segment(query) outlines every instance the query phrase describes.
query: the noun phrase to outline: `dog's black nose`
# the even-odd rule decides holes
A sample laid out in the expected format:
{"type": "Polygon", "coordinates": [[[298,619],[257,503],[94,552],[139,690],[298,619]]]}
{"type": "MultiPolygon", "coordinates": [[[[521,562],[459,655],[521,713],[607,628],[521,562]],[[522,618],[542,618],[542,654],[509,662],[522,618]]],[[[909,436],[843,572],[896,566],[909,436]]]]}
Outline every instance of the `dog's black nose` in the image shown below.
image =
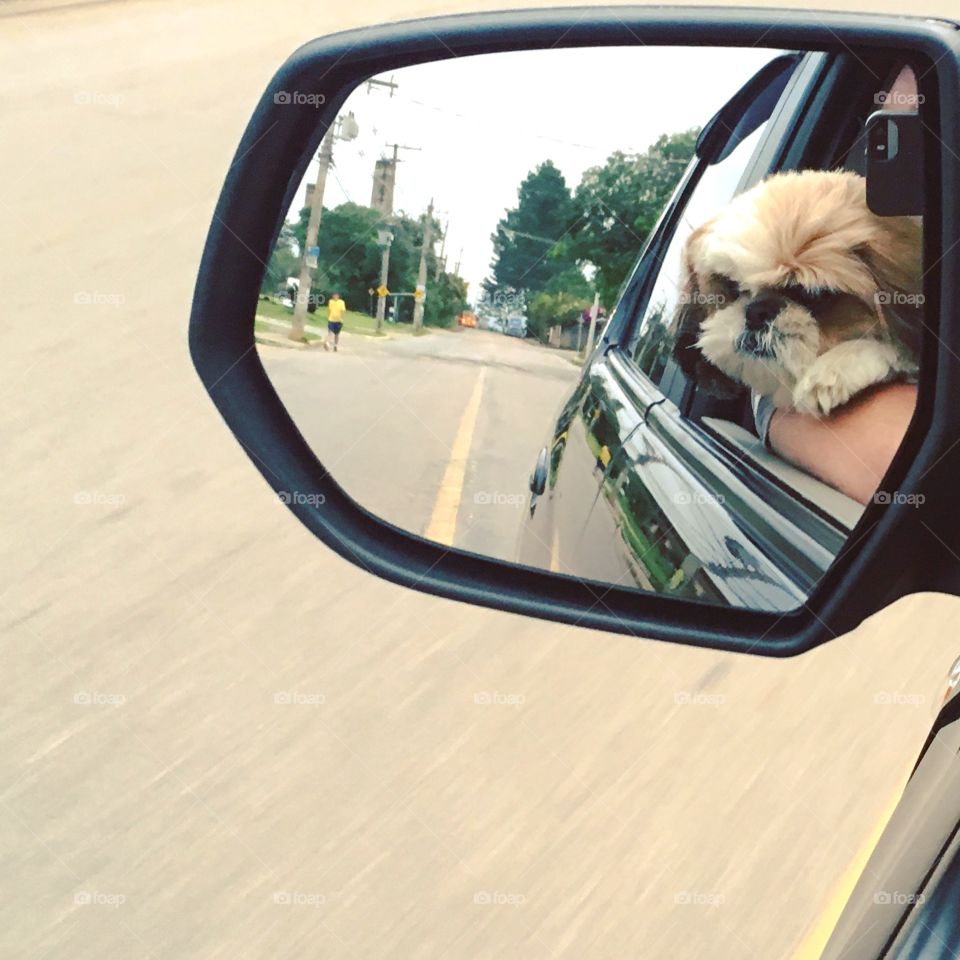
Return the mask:
{"type": "Polygon", "coordinates": [[[761,332],[774,320],[784,306],[784,301],[777,297],[768,297],[751,302],[747,307],[745,312],[747,329],[752,332],[761,332]]]}

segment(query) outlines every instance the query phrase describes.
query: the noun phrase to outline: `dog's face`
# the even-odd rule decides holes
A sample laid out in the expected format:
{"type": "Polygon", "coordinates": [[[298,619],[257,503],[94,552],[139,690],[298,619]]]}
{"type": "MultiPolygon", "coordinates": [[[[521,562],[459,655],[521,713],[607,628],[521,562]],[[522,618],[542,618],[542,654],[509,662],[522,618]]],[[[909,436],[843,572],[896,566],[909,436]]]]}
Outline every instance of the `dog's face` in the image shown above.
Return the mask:
{"type": "Polygon", "coordinates": [[[684,253],[684,286],[677,318],[677,358],[688,373],[717,393],[727,377],[772,398],[777,405],[789,406],[793,388],[817,357],[846,340],[871,339],[891,343],[906,355],[916,355],[919,326],[917,294],[921,287],[919,222],[911,218],[879,218],[866,207],[864,178],[852,172],[805,171],[775,175],[740,196],[688,238],[684,253]]]}

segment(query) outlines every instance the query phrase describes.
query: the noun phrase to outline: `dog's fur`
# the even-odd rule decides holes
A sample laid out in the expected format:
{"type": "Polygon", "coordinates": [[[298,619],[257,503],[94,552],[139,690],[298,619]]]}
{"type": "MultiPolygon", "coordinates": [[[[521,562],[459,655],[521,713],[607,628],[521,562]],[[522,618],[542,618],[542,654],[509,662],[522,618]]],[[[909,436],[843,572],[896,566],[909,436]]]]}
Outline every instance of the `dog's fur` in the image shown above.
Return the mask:
{"type": "Polygon", "coordinates": [[[723,211],[691,233],[684,248],[682,292],[675,319],[675,355],[686,372],[712,393],[730,394],[739,382],[772,399],[774,404],[822,416],[871,385],[916,374],[922,321],[921,228],[918,218],[876,216],[866,206],[864,178],[854,172],[808,171],[776,174],[734,199],[723,211]],[[748,329],[747,308],[763,302],[752,310],[753,329],[748,329]]]}

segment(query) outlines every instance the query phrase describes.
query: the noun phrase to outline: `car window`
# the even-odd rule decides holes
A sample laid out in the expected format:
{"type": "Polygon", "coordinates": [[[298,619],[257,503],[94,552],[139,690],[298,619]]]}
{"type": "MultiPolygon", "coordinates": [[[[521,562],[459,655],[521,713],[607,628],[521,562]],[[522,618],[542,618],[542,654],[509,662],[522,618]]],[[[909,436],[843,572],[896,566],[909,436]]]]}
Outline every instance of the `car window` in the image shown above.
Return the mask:
{"type": "Polygon", "coordinates": [[[738,145],[728,157],[718,163],[705,168],[684,209],[668,245],[649,298],[634,329],[629,351],[640,370],[656,383],[660,383],[672,352],[674,337],[669,328],[676,309],[680,293],[681,263],[682,250],[690,233],[726,205],[735,194],[766,127],[765,123],[738,145]]]}

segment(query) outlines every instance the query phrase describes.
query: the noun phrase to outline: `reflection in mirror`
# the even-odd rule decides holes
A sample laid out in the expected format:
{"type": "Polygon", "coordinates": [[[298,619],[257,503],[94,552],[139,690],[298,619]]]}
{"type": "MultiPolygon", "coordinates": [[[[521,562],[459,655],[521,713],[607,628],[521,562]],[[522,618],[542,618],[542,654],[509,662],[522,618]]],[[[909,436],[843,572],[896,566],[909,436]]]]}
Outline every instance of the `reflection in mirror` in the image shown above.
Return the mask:
{"type": "Polygon", "coordinates": [[[814,124],[796,174],[776,170],[777,142],[801,134],[773,121],[779,106],[804,104],[803,56],[779,50],[636,48],[499,53],[421,65],[372,78],[352,93],[318,148],[286,218],[264,276],[255,323],[260,358],[285,405],[326,469],[362,507],[405,530],[441,544],[598,582],[598,605],[607,583],[723,605],[780,611],[800,606],[851,535],[867,502],[894,503],[898,492],[877,489],[913,411],[923,299],[918,216],[881,217],[867,208],[865,187],[901,177],[919,157],[902,156],[878,175],[865,156],[867,118],[880,109],[904,125],[898,142],[910,144],[918,97],[913,72],[894,56],[872,51],[818,110],[839,136],[817,137],[814,124]]]}

